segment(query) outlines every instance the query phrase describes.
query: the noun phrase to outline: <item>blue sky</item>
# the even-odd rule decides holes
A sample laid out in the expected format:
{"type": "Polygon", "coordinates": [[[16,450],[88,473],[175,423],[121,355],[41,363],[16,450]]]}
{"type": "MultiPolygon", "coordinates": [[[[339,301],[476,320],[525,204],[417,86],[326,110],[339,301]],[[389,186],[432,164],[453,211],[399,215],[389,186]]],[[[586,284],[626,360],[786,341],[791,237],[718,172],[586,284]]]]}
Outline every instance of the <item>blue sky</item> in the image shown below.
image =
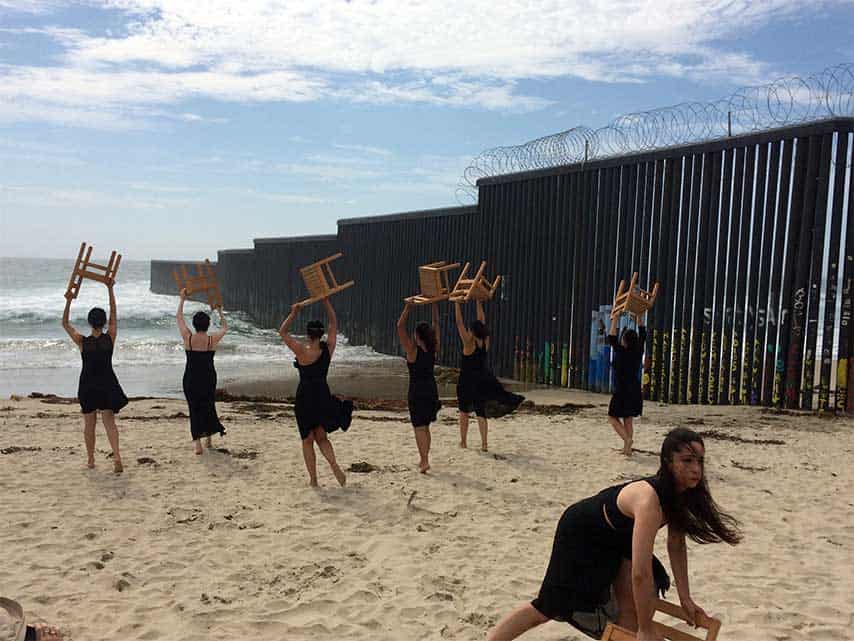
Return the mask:
{"type": "Polygon", "coordinates": [[[454,205],[456,185],[469,161],[485,148],[514,144],[579,125],[601,127],[619,114],[691,100],[714,100],[741,86],[854,61],[854,6],[853,2],[739,1],[636,2],[494,1],[259,2],[150,0],[0,0],[0,256],[72,257],[82,239],[134,259],[214,257],[218,248],[248,247],[254,237],[333,233],[340,218],[454,205]]]}

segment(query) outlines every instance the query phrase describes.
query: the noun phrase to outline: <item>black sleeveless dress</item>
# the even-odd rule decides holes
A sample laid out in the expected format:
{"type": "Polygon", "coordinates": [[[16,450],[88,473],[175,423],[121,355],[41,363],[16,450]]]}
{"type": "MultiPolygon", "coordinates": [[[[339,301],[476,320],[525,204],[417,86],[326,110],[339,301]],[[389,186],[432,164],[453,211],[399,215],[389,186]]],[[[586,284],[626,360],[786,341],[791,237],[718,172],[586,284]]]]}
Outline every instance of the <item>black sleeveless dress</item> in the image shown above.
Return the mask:
{"type": "Polygon", "coordinates": [[[300,379],[295,398],[295,413],[301,438],[306,439],[314,428],[322,426],[327,433],[340,429],[346,431],[351,423],[353,404],[350,400],[342,400],[332,395],[326,380],[331,358],[326,341],[320,342],[321,354],[313,363],[303,366],[296,359],[293,364],[299,371],[300,379]]]}
{"type": "Polygon", "coordinates": [[[435,354],[416,347],[416,360],[411,363],[407,361],[409,373],[408,405],[412,427],[424,427],[435,421],[441,405],[438,394],[438,390],[434,374],[435,354]]]}
{"type": "Polygon", "coordinates": [[[646,336],[646,327],[639,327],[637,347],[632,350],[626,348],[621,345],[617,336],[608,334],[607,339],[614,353],[613,366],[615,387],[609,406],[608,416],[620,418],[640,416],[642,414],[643,398],[640,377],[640,370],[646,336]]]}
{"type": "Polygon", "coordinates": [[[486,349],[478,345],[473,353],[469,355],[462,354],[460,374],[457,386],[457,394],[459,410],[465,413],[476,413],[479,417],[492,418],[497,418],[513,412],[524,401],[524,397],[505,390],[486,364],[486,349]]]}
{"type": "Polygon", "coordinates": [[[128,400],[119,383],[112,366],[113,342],[111,336],[106,332],[97,337],[91,336],[83,337],[81,346],[82,368],[79,380],[78,393],[78,399],[83,413],[90,413],[97,410],[110,410],[117,413],[128,404],[128,400]]]}
{"type": "Polygon", "coordinates": [[[210,349],[212,339],[209,335],[207,350],[201,351],[191,349],[191,341],[187,341],[189,349],[185,349],[186,359],[185,371],[183,377],[183,389],[189,409],[191,435],[193,440],[211,436],[218,433],[224,435],[225,431],[218,417],[215,405],[215,398],[217,379],[217,374],[214,365],[214,356],[215,352],[210,349]]]}
{"type": "MultiPolygon", "coordinates": [[[[621,512],[616,505],[617,494],[629,483],[624,483],[603,490],[595,496],[584,499],[567,508],[560,519],[555,536],[550,561],[538,596],[531,604],[544,615],[552,619],[567,622],[596,639],[600,639],[607,623],[616,619],[616,601],[612,597],[611,588],[623,559],[631,559],[634,520],[621,512]],[[603,515],[603,505],[613,526],[609,525],[603,515]]],[[[653,555],[652,566],[655,590],[663,594],[670,586],[670,579],[661,562],[653,555]]],[[[662,493],[658,479],[652,477],[643,479],[653,487],[662,501],[662,493]]]]}

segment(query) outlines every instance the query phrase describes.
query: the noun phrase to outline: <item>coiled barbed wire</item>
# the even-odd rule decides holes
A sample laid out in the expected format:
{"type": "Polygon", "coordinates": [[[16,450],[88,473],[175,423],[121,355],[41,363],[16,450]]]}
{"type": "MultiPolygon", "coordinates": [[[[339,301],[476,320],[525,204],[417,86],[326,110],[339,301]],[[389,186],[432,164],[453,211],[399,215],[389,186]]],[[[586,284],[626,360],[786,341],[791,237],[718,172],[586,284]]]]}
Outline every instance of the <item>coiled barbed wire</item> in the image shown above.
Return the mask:
{"type": "Polygon", "coordinates": [[[465,170],[457,188],[457,200],[461,205],[477,202],[477,180],[481,178],[544,168],[712,140],[769,129],[806,123],[828,118],[854,116],[854,63],[842,63],[805,77],[786,77],[762,85],[739,88],[727,97],[712,102],[686,102],[671,106],[621,115],[600,129],[580,126],[513,146],[504,146],[485,150],[475,157],[465,170]]]}

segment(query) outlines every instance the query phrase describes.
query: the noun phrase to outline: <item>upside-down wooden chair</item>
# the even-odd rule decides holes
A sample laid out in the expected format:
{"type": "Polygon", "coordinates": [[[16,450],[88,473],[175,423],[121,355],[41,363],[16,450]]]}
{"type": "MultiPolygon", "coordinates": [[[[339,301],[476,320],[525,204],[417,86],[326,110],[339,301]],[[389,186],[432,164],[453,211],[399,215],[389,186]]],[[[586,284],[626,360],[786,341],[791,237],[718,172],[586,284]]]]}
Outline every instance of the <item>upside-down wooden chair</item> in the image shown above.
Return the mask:
{"type": "MultiPolygon", "coordinates": [[[[676,628],[671,625],[657,621],[652,622],[659,634],[669,641],[716,641],[722,622],[716,618],[700,616],[697,621],[698,626],[706,631],[704,636],[698,636],[676,628]]],[[[614,623],[608,623],[601,638],[601,641],[636,641],[636,634],[614,623]]],[[[685,622],[690,621],[683,607],[661,599],[655,599],[655,613],[660,612],[685,622]]]]}
{"type": "Polygon", "coordinates": [[[69,282],[65,297],[73,300],[78,297],[83,279],[91,279],[109,285],[115,283],[115,279],[122,256],[115,251],[112,252],[106,266],[91,262],[92,246],[82,242],[69,282]]]}
{"type": "Polygon", "coordinates": [[[464,302],[473,299],[483,301],[491,299],[494,295],[500,283],[501,279],[501,275],[496,275],[495,279],[491,282],[484,276],[486,265],[486,261],[482,261],[478,270],[473,278],[465,278],[471,263],[466,263],[452,291],[449,296],[450,301],[458,302],[464,302]]]}
{"type": "Polygon", "coordinates": [[[420,293],[404,298],[405,302],[416,305],[423,305],[438,302],[449,298],[451,291],[448,279],[448,272],[459,267],[459,263],[450,264],[443,261],[439,261],[420,266],[419,271],[420,293]]]}
{"type": "Polygon", "coordinates": [[[613,304],[611,314],[612,319],[624,313],[631,313],[638,316],[652,308],[657,297],[659,289],[659,283],[655,282],[651,292],[645,291],[637,287],[638,273],[634,272],[627,290],[625,280],[621,280],[613,304]]]}
{"type": "Polygon", "coordinates": [[[338,253],[300,269],[301,275],[309,293],[309,298],[299,302],[299,306],[307,306],[344,290],[354,285],[352,280],[339,285],[331,269],[331,262],[341,257],[343,253],[338,253]]]}
{"type": "Polygon", "coordinates": [[[186,265],[181,265],[179,273],[178,269],[173,270],[173,278],[179,290],[186,289],[188,296],[201,292],[206,294],[208,304],[212,310],[222,307],[222,298],[213,266],[207,258],[203,263],[196,263],[196,275],[189,275],[186,265]]]}

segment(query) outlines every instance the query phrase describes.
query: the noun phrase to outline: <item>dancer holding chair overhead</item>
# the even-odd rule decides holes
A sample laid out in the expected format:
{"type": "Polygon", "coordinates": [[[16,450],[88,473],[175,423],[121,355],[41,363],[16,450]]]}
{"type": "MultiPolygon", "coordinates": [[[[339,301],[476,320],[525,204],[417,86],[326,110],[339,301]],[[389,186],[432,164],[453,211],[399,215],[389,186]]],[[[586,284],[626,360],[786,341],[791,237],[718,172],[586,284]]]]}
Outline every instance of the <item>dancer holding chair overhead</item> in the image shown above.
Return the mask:
{"type": "Polygon", "coordinates": [[[101,416],[113,454],[114,473],[124,472],[119,447],[119,434],[114,415],[129,403],[120,385],[112,366],[112,357],[117,334],[117,312],[113,280],[107,280],[110,313],[109,320],[106,313],[101,307],[93,307],[86,316],[92,331],[89,336],[82,336],[71,324],[69,318],[71,303],[77,293],[70,290],[65,294],[66,300],[61,325],[81,351],[82,369],[79,380],[78,397],[84,420],[84,438],[87,454],[87,468],[95,468],[95,430],[98,411],[101,416]]]}
{"type": "Polygon", "coordinates": [[[408,406],[419,455],[419,471],[423,474],[429,470],[429,453],[431,442],[430,424],[436,420],[438,411],[441,406],[438,395],[438,389],[434,373],[435,362],[439,344],[439,322],[438,305],[434,301],[431,305],[432,323],[420,322],[416,325],[414,337],[410,337],[407,331],[406,322],[412,305],[407,302],[397,324],[397,333],[405,354],[409,375],[408,406]]]}
{"type": "Polygon", "coordinates": [[[488,452],[488,418],[497,418],[513,412],[525,400],[522,396],[506,391],[489,369],[486,360],[490,342],[490,331],[487,325],[483,303],[480,299],[476,299],[477,320],[473,321],[470,330],[465,324],[460,299],[454,300],[456,325],[462,342],[462,357],[457,392],[459,412],[460,440],[460,448],[467,448],[467,440],[469,417],[471,413],[476,413],[481,440],[481,451],[488,452]]]}
{"type": "Polygon", "coordinates": [[[329,464],[334,476],[341,486],[345,485],[346,477],[337,462],[332,444],[326,435],[336,430],[346,431],[350,426],[353,408],[353,401],[339,399],[331,394],[327,381],[327,375],[337,339],[337,318],[328,296],[322,299],[329,323],[327,341],[322,340],[325,331],[323,323],[318,320],[311,320],[306,327],[307,342],[300,341],[288,332],[304,303],[297,303],[292,306],[291,311],[280,327],[279,333],[285,343],[295,355],[294,365],[299,371],[300,380],[295,399],[295,413],[302,442],[303,457],[309,476],[310,487],[318,487],[316,463],[315,443],[329,464]]]}
{"type": "Polygon", "coordinates": [[[211,435],[216,434],[224,435],[225,431],[218,417],[215,405],[217,377],[214,361],[216,347],[228,331],[228,325],[221,306],[217,307],[220,323],[220,331],[209,332],[210,316],[201,310],[193,315],[192,324],[195,330],[195,334],[188,328],[185,321],[183,307],[188,294],[187,289],[181,288],[180,299],[176,316],[178,328],[184,343],[186,363],[182,384],[189,411],[191,435],[196,455],[201,455],[203,451],[201,439],[205,438],[205,447],[212,448],[211,435]]]}
{"type": "Polygon", "coordinates": [[[618,339],[619,316],[613,316],[607,341],[613,351],[614,391],[609,405],[608,416],[609,422],[623,441],[622,455],[631,456],[634,430],[633,418],[642,415],[643,401],[640,373],[646,336],[645,319],[646,311],[635,317],[638,331],[629,328],[624,330],[618,339]]]}

